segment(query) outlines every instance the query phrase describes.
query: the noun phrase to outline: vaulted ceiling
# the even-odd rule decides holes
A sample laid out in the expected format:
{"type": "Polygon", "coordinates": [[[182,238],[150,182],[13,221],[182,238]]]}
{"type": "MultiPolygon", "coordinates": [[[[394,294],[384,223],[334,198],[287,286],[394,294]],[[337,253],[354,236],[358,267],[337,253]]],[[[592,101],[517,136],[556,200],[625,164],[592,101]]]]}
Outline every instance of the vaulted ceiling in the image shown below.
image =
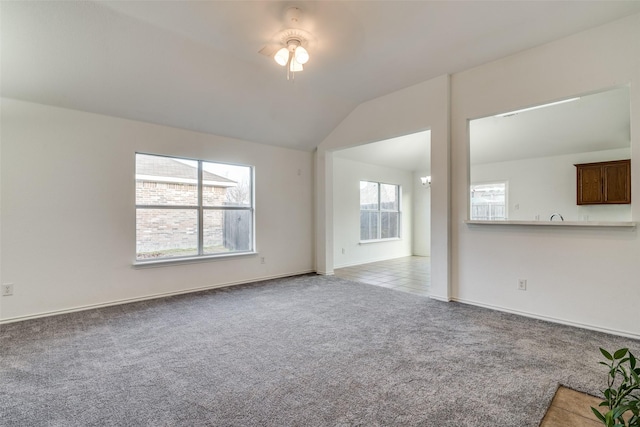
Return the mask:
{"type": "Polygon", "coordinates": [[[359,103],[443,74],[458,72],[640,11],[640,1],[613,1],[455,1],[302,1],[298,3],[275,1],[78,1],[1,1],[0,5],[1,21],[1,88],[2,96],[243,139],[263,143],[312,151],[359,103]],[[298,26],[314,35],[308,46],[311,60],[293,81],[287,81],[285,70],[271,59],[257,52],[287,25],[284,11],[294,4],[303,10],[298,26]]]}

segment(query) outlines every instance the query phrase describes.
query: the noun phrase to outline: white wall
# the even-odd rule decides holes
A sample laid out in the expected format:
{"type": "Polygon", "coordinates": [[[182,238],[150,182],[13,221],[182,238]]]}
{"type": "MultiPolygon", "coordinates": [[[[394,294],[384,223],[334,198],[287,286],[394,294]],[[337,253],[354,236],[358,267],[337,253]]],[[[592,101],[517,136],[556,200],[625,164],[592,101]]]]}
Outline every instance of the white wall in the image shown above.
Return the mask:
{"type": "Polygon", "coordinates": [[[414,192],[413,203],[413,247],[412,254],[418,256],[431,256],[431,189],[430,185],[423,186],[420,181],[420,177],[429,176],[430,171],[419,171],[413,173],[414,192]]]}
{"type": "Polygon", "coordinates": [[[237,283],[304,272],[313,271],[313,164],[312,153],[273,147],[206,134],[13,100],[4,98],[2,102],[1,167],[2,229],[0,279],[2,283],[14,283],[14,296],[0,298],[0,321],[46,313],[237,283]],[[256,177],[256,218],[258,255],[152,268],[134,268],[135,242],[134,155],[135,151],[254,165],[256,177]],[[258,257],[265,257],[266,263],[261,265],[258,257]]]}
{"type": "Polygon", "coordinates": [[[432,281],[429,294],[434,299],[449,300],[449,236],[450,232],[449,221],[450,198],[449,177],[449,76],[442,76],[360,104],[318,147],[315,158],[316,172],[316,268],[320,274],[332,274],[334,265],[333,225],[333,151],[413,133],[427,129],[431,129],[431,247],[432,281]]]}
{"type": "MultiPolygon", "coordinates": [[[[468,120],[609,88],[631,83],[631,153],[640,153],[640,58],[640,15],[636,15],[451,76],[452,164],[452,239],[453,296],[456,300],[627,335],[640,337],[640,261],[640,242],[637,229],[525,226],[472,226],[464,223],[467,213],[469,176],[468,169],[468,120]],[[528,289],[523,292],[515,289],[518,278],[528,279],[528,289]]],[[[640,160],[632,158],[632,219],[640,221],[640,160]]]]}
{"type": "Polygon", "coordinates": [[[551,215],[555,213],[561,214],[565,221],[631,221],[631,205],[576,205],[577,184],[575,164],[613,160],[630,159],[630,149],[615,149],[602,151],[538,158],[472,165],[470,179],[471,184],[508,181],[508,219],[531,221],[537,217],[541,220],[549,220],[551,215]]]}
{"type": "Polygon", "coordinates": [[[413,218],[413,174],[407,171],[367,164],[334,156],[333,169],[333,191],[334,199],[333,210],[334,226],[333,230],[334,258],[334,268],[342,267],[408,256],[412,256],[413,218]],[[400,185],[402,193],[401,218],[401,239],[360,244],[360,214],[359,203],[360,191],[359,184],[360,180],[400,185]]]}

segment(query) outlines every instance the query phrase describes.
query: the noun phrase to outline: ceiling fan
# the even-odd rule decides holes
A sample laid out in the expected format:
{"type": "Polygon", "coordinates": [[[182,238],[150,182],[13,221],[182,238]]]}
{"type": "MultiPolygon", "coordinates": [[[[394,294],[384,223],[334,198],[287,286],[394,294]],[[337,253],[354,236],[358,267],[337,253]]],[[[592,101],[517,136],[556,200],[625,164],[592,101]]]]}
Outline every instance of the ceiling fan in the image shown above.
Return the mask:
{"type": "Polygon", "coordinates": [[[285,22],[288,27],[280,31],[273,36],[271,41],[260,50],[259,53],[273,58],[275,62],[287,69],[287,80],[294,80],[296,72],[303,71],[303,65],[307,63],[310,57],[308,52],[307,47],[314,42],[314,37],[307,31],[299,27],[302,10],[298,7],[294,6],[288,8],[285,12],[285,22]]]}

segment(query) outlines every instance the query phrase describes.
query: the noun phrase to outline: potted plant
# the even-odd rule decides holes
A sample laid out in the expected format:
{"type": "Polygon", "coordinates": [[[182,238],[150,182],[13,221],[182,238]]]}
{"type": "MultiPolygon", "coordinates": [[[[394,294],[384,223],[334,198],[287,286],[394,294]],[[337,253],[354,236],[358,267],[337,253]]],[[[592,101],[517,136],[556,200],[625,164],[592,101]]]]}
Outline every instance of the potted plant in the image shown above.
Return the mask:
{"type": "Polygon", "coordinates": [[[596,408],[591,408],[598,419],[607,427],[640,427],[640,366],[637,366],[637,359],[627,348],[619,349],[612,354],[600,347],[601,352],[608,362],[598,362],[608,367],[607,388],[601,391],[606,399],[598,406],[609,408],[607,412],[603,414],[596,408]]]}

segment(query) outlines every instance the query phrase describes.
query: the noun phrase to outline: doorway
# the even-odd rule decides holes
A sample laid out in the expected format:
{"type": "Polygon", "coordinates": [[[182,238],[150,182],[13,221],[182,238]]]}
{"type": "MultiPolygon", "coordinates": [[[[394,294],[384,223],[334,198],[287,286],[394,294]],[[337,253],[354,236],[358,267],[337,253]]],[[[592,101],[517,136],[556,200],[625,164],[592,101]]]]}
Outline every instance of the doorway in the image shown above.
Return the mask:
{"type": "Polygon", "coordinates": [[[431,238],[430,234],[431,214],[430,169],[431,132],[427,130],[411,134],[333,152],[333,259],[334,273],[340,277],[359,278],[372,284],[385,283],[390,287],[410,287],[415,293],[426,292],[426,284],[430,279],[431,238]],[[381,195],[380,200],[363,195],[363,189],[398,187],[399,236],[385,234],[384,218],[397,215],[392,204],[381,195]],[[383,232],[371,233],[371,226],[378,221],[382,226],[383,232]],[[362,227],[366,223],[367,232],[363,234],[362,227]],[[405,274],[394,278],[391,273],[405,274]]]}

